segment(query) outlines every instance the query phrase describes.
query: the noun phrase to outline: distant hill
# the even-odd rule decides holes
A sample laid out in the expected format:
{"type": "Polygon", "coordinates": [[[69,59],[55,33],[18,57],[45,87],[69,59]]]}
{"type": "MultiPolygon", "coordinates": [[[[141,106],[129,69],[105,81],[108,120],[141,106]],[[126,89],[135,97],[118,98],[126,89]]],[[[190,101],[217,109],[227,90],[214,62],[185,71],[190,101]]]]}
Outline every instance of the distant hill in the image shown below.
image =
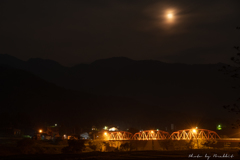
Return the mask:
{"type": "MultiPolygon", "coordinates": [[[[225,111],[221,106],[232,103],[238,96],[237,91],[232,90],[231,85],[234,85],[231,78],[218,71],[223,64],[200,64],[196,65],[178,64],[170,64],[152,60],[135,61],[124,57],[118,57],[107,59],[98,60],[90,64],[80,64],[73,67],[65,67],[56,62],[51,60],[35,59],[31,59],[27,61],[22,61],[8,55],[0,55],[0,64],[2,64],[30,72],[43,79],[64,88],[88,93],[91,95],[97,95],[105,97],[119,97],[134,100],[144,106],[153,106],[157,107],[157,110],[147,111],[157,114],[159,108],[162,110],[170,110],[178,112],[184,112],[194,116],[201,115],[204,117],[226,117],[225,111]]],[[[123,105],[127,111],[129,105],[123,105]]],[[[143,108],[137,106],[137,112],[143,108]]],[[[114,100],[114,104],[118,106],[115,102],[119,100],[114,100]]],[[[104,103],[111,103],[106,100],[104,103]]]]}
{"type": "MultiPolygon", "coordinates": [[[[109,96],[99,96],[77,91],[69,90],[59,87],[23,70],[15,69],[4,65],[0,65],[0,78],[1,90],[0,94],[1,116],[1,121],[0,126],[17,122],[12,118],[7,120],[6,114],[21,115],[28,115],[29,117],[26,121],[30,121],[34,124],[52,124],[56,123],[91,127],[91,125],[107,125],[112,123],[120,125],[124,129],[131,126],[142,127],[150,126],[153,128],[160,127],[165,128],[165,126],[177,121],[176,119],[185,114],[179,114],[179,112],[174,112],[151,105],[143,104],[129,98],[109,96]]],[[[181,123],[174,123],[176,124],[181,125],[181,123]]]]}

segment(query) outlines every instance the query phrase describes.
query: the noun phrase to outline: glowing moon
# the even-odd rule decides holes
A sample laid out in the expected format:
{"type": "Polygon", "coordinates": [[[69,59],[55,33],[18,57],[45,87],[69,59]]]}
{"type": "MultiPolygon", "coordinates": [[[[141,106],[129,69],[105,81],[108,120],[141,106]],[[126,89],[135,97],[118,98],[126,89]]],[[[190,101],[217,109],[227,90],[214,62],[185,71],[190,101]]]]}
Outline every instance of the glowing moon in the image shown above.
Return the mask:
{"type": "Polygon", "coordinates": [[[167,18],[170,19],[174,18],[173,17],[173,15],[174,14],[171,13],[167,14],[167,18]]]}
{"type": "Polygon", "coordinates": [[[177,11],[173,10],[168,10],[164,12],[166,13],[164,14],[165,18],[165,23],[168,24],[173,24],[175,21],[176,16],[175,18],[175,12],[177,11]]]}

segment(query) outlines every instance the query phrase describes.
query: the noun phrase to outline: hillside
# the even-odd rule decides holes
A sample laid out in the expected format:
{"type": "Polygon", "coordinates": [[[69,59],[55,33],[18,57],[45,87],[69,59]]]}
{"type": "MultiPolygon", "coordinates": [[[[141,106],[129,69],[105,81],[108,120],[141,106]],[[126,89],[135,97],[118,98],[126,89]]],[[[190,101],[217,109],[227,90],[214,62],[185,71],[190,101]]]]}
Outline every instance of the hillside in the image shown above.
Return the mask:
{"type": "Polygon", "coordinates": [[[27,61],[22,61],[11,56],[0,54],[0,64],[4,64],[16,68],[28,71],[38,76],[47,81],[68,89],[76,90],[98,95],[109,96],[117,96],[131,98],[145,104],[157,106],[163,109],[168,109],[176,111],[185,111],[191,113],[197,112],[204,114],[208,113],[208,116],[214,114],[221,116],[225,112],[221,106],[233,103],[238,97],[237,91],[236,91],[231,88],[234,84],[231,78],[218,71],[222,66],[224,64],[201,64],[197,65],[177,64],[170,64],[152,60],[136,61],[123,57],[118,57],[107,59],[98,60],[90,64],[80,64],[73,67],[65,67],[56,62],[51,60],[35,59],[31,59],[27,61]]]}
{"type": "MultiPolygon", "coordinates": [[[[54,107],[54,113],[59,110],[65,113],[72,114],[71,109],[74,113],[76,119],[84,119],[85,117],[93,119],[101,115],[101,120],[107,121],[127,119],[131,119],[130,122],[134,121],[141,127],[139,120],[148,115],[152,115],[153,119],[148,121],[154,121],[154,116],[161,117],[162,120],[169,119],[169,123],[176,123],[178,119],[184,117],[177,112],[183,112],[187,114],[186,118],[191,120],[190,115],[199,119],[213,118],[218,123],[225,120],[216,120],[217,118],[222,119],[227,119],[232,118],[232,115],[226,113],[222,106],[226,104],[232,104],[238,97],[238,91],[231,88],[234,84],[231,78],[218,71],[223,64],[201,64],[197,65],[177,64],[170,64],[152,60],[136,61],[123,57],[118,57],[107,59],[98,60],[90,64],[80,64],[73,67],[65,67],[56,62],[51,60],[35,59],[31,59],[27,61],[22,61],[8,55],[0,55],[0,63],[9,66],[29,72],[53,84],[63,88],[59,91],[48,92],[49,96],[45,96],[47,104],[37,103],[38,108],[49,108],[54,107]],[[175,116],[169,117],[171,115],[175,116]]],[[[41,92],[36,92],[37,96],[31,95],[34,106],[36,99],[41,92]]],[[[61,118],[62,114],[56,114],[61,118]]]]}
{"type": "MultiPolygon", "coordinates": [[[[78,91],[69,90],[59,87],[25,71],[5,66],[0,66],[0,80],[1,88],[0,103],[2,111],[1,112],[1,124],[9,124],[18,123],[13,119],[9,119],[8,115],[26,115],[28,120],[35,124],[52,124],[56,123],[72,125],[76,125],[84,127],[94,125],[118,124],[124,129],[133,126],[141,128],[148,126],[153,128],[160,127],[164,128],[172,123],[178,124],[180,126],[182,122],[178,123],[177,119],[185,114],[183,114],[166,110],[153,105],[142,104],[130,98],[110,96],[99,96],[78,91]],[[151,118],[145,119],[150,116],[151,118]]],[[[192,117],[190,115],[187,119],[192,117]]],[[[197,119],[200,117],[194,117],[197,119]]]]}

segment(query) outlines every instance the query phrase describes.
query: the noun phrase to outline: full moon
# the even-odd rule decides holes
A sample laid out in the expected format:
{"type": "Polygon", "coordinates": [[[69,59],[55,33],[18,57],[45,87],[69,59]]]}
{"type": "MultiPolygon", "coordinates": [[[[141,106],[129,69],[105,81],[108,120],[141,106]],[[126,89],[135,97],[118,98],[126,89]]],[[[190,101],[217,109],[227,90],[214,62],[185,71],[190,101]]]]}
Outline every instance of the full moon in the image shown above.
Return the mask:
{"type": "Polygon", "coordinates": [[[176,11],[172,9],[170,10],[171,9],[167,10],[166,10],[164,15],[165,19],[165,23],[168,24],[173,24],[175,21],[175,17],[176,19],[175,15],[176,11]]]}
{"type": "Polygon", "coordinates": [[[167,18],[170,19],[174,18],[173,17],[173,15],[174,14],[171,13],[167,14],[167,18]]]}

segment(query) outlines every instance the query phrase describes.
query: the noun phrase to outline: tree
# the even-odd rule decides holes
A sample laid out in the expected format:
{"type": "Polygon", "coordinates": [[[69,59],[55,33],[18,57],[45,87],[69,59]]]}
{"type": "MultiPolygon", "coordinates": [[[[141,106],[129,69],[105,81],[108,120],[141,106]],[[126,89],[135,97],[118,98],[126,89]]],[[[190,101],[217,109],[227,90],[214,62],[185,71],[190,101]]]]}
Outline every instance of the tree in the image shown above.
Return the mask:
{"type": "Polygon", "coordinates": [[[62,153],[81,153],[86,147],[84,143],[86,141],[78,140],[69,140],[68,142],[68,146],[63,148],[62,151],[62,153]]]}
{"type": "MultiPolygon", "coordinates": [[[[233,78],[237,80],[240,78],[240,50],[239,46],[234,46],[234,50],[235,48],[237,51],[237,53],[235,57],[231,57],[231,61],[235,64],[234,66],[228,65],[221,67],[223,68],[219,70],[225,73],[223,74],[229,75],[233,78]]],[[[240,113],[240,107],[238,103],[240,100],[240,98],[238,98],[236,102],[232,105],[225,105],[222,107],[230,112],[232,112],[238,114],[240,113]]],[[[234,123],[232,124],[232,128],[240,128],[240,121],[239,119],[234,123]]],[[[239,89],[240,87],[240,85],[236,86],[233,86],[233,89],[239,89]]],[[[240,30],[240,27],[236,27],[236,29],[240,30]]]]}
{"type": "Polygon", "coordinates": [[[92,143],[93,142],[89,141],[89,148],[90,148],[94,151],[98,150],[97,149],[97,145],[92,143]]]}
{"type": "Polygon", "coordinates": [[[126,142],[128,143],[122,143],[120,146],[120,150],[123,151],[130,151],[130,143],[126,142]]]}
{"type": "Polygon", "coordinates": [[[22,154],[32,154],[36,153],[35,145],[36,143],[34,140],[26,138],[27,139],[23,139],[17,142],[17,146],[22,154]]]}

